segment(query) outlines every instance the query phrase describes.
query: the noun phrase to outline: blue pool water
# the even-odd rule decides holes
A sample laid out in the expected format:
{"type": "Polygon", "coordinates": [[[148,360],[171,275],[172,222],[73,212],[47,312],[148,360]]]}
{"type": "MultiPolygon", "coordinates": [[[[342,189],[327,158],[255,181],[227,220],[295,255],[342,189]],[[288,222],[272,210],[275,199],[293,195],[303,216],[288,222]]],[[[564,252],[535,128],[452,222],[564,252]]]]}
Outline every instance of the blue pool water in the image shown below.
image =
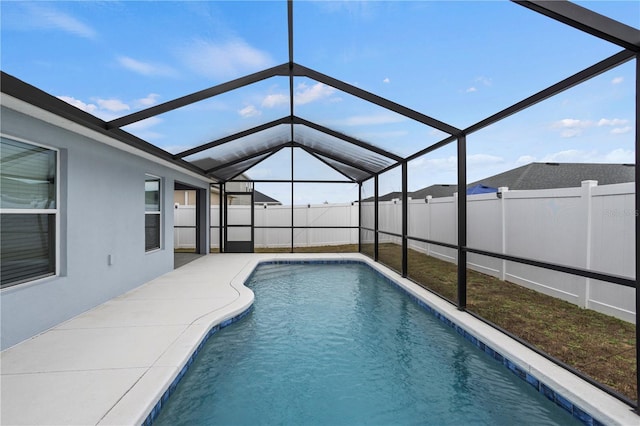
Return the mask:
{"type": "Polygon", "coordinates": [[[414,425],[469,425],[558,425],[579,424],[573,417],[425,310],[366,265],[358,264],[276,264],[259,266],[247,284],[256,294],[254,309],[247,317],[211,336],[153,424],[166,425],[414,425]]]}

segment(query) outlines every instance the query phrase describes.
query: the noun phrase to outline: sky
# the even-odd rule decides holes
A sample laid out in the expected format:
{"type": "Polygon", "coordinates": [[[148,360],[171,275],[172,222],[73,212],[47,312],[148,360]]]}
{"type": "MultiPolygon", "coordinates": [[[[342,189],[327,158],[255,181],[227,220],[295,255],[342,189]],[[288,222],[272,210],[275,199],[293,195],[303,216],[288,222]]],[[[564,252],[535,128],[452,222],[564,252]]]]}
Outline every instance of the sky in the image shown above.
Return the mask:
{"type": "MultiPolygon", "coordinates": [[[[294,3],[294,61],[459,128],[465,128],[623,49],[507,1],[299,1],[294,3]]],[[[1,66],[2,70],[106,121],[288,61],[286,1],[159,1],[1,1],[1,66]]],[[[469,183],[534,161],[634,163],[635,97],[635,61],[631,61],[467,137],[467,166],[469,183]]],[[[173,154],[289,114],[288,78],[276,77],[125,127],[128,131],[173,154]]],[[[295,78],[294,114],[406,157],[446,137],[444,133],[308,78],[295,78]]],[[[409,162],[409,191],[435,183],[456,183],[456,145],[451,145],[409,162]]],[[[357,184],[298,185],[294,189],[295,204],[356,201],[357,184]]],[[[640,27],[640,3],[633,1],[583,1],[577,3],[636,28],[640,27]]],[[[254,179],[289,179],[290,150],[284,150],[246,172],[254,179]]],[[[343,179],[340,175],[296,149],[294,176],[299,179],[343,179]]],[[[255,188],[287,204],[292,201],[289,184],[257,184],[255,188]]],[[[399,169],[381,176],[380,194],[402,190],[399,169]]],[[[365,185],[364,196],[371,196],[371,185],[365,185]]]]}

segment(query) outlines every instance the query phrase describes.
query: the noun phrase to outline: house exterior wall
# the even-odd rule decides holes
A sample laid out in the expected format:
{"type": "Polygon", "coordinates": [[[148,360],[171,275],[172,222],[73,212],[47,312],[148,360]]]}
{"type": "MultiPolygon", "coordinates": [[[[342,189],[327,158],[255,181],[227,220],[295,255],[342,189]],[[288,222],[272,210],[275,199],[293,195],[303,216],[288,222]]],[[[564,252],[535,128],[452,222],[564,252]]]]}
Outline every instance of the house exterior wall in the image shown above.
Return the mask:
{"type": "MultiPolygon", "coordinates": [[[[59,269],[56,276],[13,286],[1,290],[1,348],[5,349],[75,316],[173,269],[174,180],[209,190],[208,182],[188,172],[181,172],[171,167],[100,142],[75,132],[81,126],[69,124],[69,130],[51,123],[56,116],[43,111],[41,119],[10,109],[3,105],[1,111],[3,136],[59,149],[60,173],[58,177],[60,192],[58,196],[60,222],[58,236],[59,269]],[[145,175],[153,175],[162,178],[161,250],[145,252],[145,175]]],[[[68,124],[65,120],[58,117],[58,121],[68,124]]]]}

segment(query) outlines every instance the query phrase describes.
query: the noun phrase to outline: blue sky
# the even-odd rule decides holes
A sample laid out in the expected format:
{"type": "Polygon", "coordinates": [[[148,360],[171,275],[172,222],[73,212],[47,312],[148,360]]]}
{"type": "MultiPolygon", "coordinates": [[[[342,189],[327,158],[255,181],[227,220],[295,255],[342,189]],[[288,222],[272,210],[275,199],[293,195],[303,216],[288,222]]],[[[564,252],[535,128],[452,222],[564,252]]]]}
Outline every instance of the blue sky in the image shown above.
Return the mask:
{"type": "MultiPolygon", "coordinates": [[[[442,2],[425,1],[357,2],[300,1],[294,4],[294,61],[342,80],[462,129],[621,50],[613,45],[506,1],[442,2]]],[[[286,2],[215,2],[53,1],[1,1],[1,69],[103,119],[108,120],[288,61],[286,2]]],[[[468,173],[470,182],[533,161],[634,163],[634,100],[635,62],[630,62],[468,137],[468,173]]],[[[129,126],[125,129],[173,153],[288,114],[288,79],[275,78],[129,126]]],[[[295,78],[296,115],[361,139],[406,156],[443,138],[443,133],[306,78],[295,78]]],[[[455,146],[449,146],[409,163],[410,191],[435,183],[456,183],[455,146]]],[[[356,185],[322,186],[295,191],[295,203],[346,202],[357,198],[356,185]]],[[[638,28],[640,24],[640,7],[636,1],[586,1],[579,4],[638,28]]],[[[247,173],[254,178],[288,178],[288,153],[282,152],[247,173]]],[[[340,177],[299,154],[296,177],[336,179],[340,177]]],[[[262,185],[256,188],[287,203],[291,199],[288,185],[262,185]]],[[[401,190],[398,171],[382,178],[381,191],[401,190]]]]}

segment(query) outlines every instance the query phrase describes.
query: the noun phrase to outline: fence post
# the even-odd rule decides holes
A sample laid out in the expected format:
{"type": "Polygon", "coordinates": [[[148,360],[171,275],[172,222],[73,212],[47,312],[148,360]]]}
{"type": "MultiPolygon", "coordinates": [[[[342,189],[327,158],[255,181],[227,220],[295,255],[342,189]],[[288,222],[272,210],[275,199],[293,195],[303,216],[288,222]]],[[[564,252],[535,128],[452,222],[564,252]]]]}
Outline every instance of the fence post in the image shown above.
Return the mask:
{"type": "MultiPolygon", "coordinates": [[[[594,180],[586,180],[581,182],[582,193],[581,194],[583,209],[586,215],[585,225],[586,227],[585,234],[586,238],[585,249],[585,269],[591,269],[592,235],[592,188],[597,186],[598,182],[594,180]]],[[[590,296],[590,290],[591,278],[585,278],[585,286],[583,298],[580,302],[582,308],[589,308],[590,296]]]]}
{"type": "MultiPolygon", "coordinates": [[[[431,232],[432,212],[432,208],[431,203],[432,197],[431,195],[427,195],[425,201],[427,204],[427,228],[426,239],[431,239],[431,232]]],[[[426,253],[429,256],[431,256],[431,244],[427,242],[426,253]]]]}
{"type": "MultiPolygon", "coordinates": [[[[500,212],[501,244],[501,254],[507,254],[506,240],[506,217],[505,194],[510,189],[507,187],[498,187],[498,197],[500,205],[500,212]]],[[[507,261],[503,259],[501,262],[500,279],[505,282],[506,276],[507,261]]]]}

